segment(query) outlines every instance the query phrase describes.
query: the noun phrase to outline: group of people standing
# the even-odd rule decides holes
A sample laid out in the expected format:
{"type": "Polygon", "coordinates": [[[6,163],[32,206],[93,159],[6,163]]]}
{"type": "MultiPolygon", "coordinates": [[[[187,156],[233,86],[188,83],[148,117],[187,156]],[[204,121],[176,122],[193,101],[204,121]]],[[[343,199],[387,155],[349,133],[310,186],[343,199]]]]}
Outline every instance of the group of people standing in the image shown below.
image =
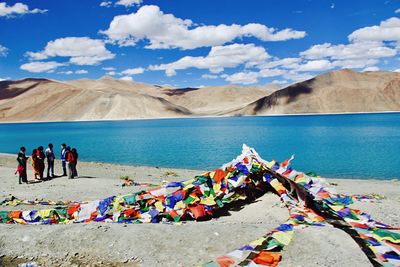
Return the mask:
{"type": "MultiPolygon", "coordinates": [[[[18,165],[16,173],[20,174],[19,175],[19,184],[28,183],[27,174],[27,162],[29,158],[31,159],[32,166],[35,180],[44,180],[45,162],[47,159],[47,179],[56,177],[54,173],[54,164],[56,157],[53,148],[53,144],[50,143],[45,151],[42,145],[32,151],[30,158],[26,156],[26,148],[21,146],[17,159],[18,165]]],[[[61,157],[63,172],[62,176],[66,176],[70,179],[77,177],[78,175],[76,167],[77,166],[78,156],[77,150],[75,148],[71,148],[65,144],[61,144],[61,157]]]]}

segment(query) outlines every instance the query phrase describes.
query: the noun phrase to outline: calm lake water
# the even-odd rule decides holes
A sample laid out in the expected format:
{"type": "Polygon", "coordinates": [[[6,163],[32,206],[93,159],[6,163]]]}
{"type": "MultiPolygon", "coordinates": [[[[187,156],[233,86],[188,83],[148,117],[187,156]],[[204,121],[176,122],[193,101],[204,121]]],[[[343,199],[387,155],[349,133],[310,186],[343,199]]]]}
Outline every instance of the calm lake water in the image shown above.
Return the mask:
{"type": "Polygon", "coordinates": [[[21,145],[27,146],[28,152],[40,145],[46,146],[50,142],[54,143],[58,157],[62,141],[78,149],[81,160],[128,164],[201,169],[203,170],[216,168],[240,154],[242,144],[245,143],[255,148],[265,160],[284,160],[292,154],[296,155],[293,165],[296,169],[307,172],[313,171],[324,177],[357,178],[374,178],[387,179],[400,178],[400,113],[386,114],[326,115],[296,116],[209,118],[124,121],[41,123],[0,124],[0,153],[17,153],[21,145]]]}

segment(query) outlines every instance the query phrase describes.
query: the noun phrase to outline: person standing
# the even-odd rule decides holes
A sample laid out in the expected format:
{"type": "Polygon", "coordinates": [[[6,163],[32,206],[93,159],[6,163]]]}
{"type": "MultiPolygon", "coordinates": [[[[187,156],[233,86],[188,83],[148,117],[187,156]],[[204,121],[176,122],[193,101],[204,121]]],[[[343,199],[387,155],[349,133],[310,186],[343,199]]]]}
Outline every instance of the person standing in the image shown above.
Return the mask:
{"type": "Polygon", "coordinates": [[[74,173],[73,169],[74,161],[74,155],[71,151],[71,149],[68,145],[66,148],[66,165],[67,169],[68,179],[70,179],[74,178],[74,173]]]}
{"type": "Polygon", "coordinates": [[[53,178],[55,177],[54,172],[54,167],[55,155],[53,149],[53,144],[50,143],[48,146],[48,147],[45,152],[45,153],[47,160],[48,165],[47,170],[47,178],[49,179],[50,177],[53,178]],[[51,177],[50,175],[51,173],[51,177]]]}
{"type": "Polygon", "coordinates": [[[67,151],[66,150],[66,145],[64,142],[61,146],[61,160],[62,164],[63,172],[62,176],[67,176],[66,159],[66,155],[67,151]]]}
{"type": "Polygon", "coordinates": [[[39,146],[37,149],[37,155],[39,170],[39,176],[42,181],[44,177],[45,164],[44,162],[46,157],[43,150],[44,150],[43,146],[39,146]]]}
{"type": "Polygon", "coordinates": [[[39,162],[37,156],[37,149],[33,149],[33,151],[31,157],[33,171],[34,175],[34,179],[37,180],[39,175],[39,162]]]}
{"type": "Polygon", "coordinates": [[[71,153],[73,154],[72,175],[74,178],[78,176],[77,169],[78,153],[76,149],[77,148],[72,148],[71,153]]]}
{"type": "Polygon", "coordinates": [[[19,184],[22,184],[22,182],[27,183],[28,183],[27,176],[27,161],[28,157],[26,157],[25,152],[26,151],[25,147],[21,147],[19,152],[18,155],[17,160],[18,164],[17,171],[19,175],[19,184]]]}

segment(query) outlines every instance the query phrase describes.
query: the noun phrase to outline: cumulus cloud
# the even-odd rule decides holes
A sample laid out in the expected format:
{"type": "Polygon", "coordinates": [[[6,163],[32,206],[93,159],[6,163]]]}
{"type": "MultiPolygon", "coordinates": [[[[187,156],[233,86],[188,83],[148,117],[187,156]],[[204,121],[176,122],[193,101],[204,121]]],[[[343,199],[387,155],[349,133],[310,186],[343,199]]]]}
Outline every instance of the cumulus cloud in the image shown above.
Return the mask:
{"type": "Polygon", "coordinates": [[[379,67],[373,66],[365,68],[361,71],[365,72],[372,71],[379,71],[380,70],[379,67]]]}
{"type": "Polygon", "coordinates": [[[30,60],[42,60],[47,59],[53,57],[70,57],[69,63],[77,65],[97,65],[102,61],[114,58],[115,54],[106,49],[104,42],[102,40],[87,38],[89,37],[67,37],[58,39],[48,42],[46,46],[43,51],[37,52],[28,52],[26,53],[30,60]]]}
{"type": "Polygon", "coordinates": [[[81,69],[83,70],[71,71],[72,70],[66,71],[62,71],[56,73],[60,74],[70,75],[73,74],[86,74],[89,72],[86,70],[81,69]]]}
{"type": "Polygon", "coordinates": [[[371,26],[357,29],[348,36],[349,44],[336,44],[326,43],[314,45],[305,51],[300,53],[301,59],[309,61],[305,64],[297,66],[299,71],[311,71],[326,70],[339,67],[340,68],[373,69],[378,67],[373,66],[379,63],[381,59],[394,57],[399,53],[400,41],[400,19],[394,17],[383,21],[378,25],[371,26]]]}
{"type": "Polygon", "coordinates": [[[31,10],[30,10],[28,6],[22,3],[16,3],[13,5],[8,6],[5,2],[0,2],[0,17],[10,17],[18,15],[22,15],[32,13],[30,14],[40,13],[44,13],[48,11],[36,8],[31,10]]]}
{"type": "Polygon", "coordinates": [[[358,41],[356,42],[363,41],[400,41],[400,18],[393,17],[381,22],[380,25],[376,25],[359,29],[350,34],[348,37],[350,41],[358,41]]]}
{"type": "Polygon", "coordinates": [[[290,83],[286,80],[274,80],[270,83],[274,84],[279,85],[284,85],[290,83]]]}
{"type": "Polygon", "coordinates": [[[57,72],[57,74],[61,74],[70,75],[74,73],[73,71],[59,71],[61,72],[57,72]]]}
{"type": "Polygon", "coordinates": [[[103,7],[111,7],[112,6],[112,2],[110,1],[104,1],[100,3],[100,6],[103,7]]]}
{"type": "Polygon", "coordinates": [[[289,71],[283,75],[283,78],[294,81],[295,82],[299,82],[307,80],[312,79],[314,76],[308,73],[299,73],[295,71],[289,71]]]}
{"type": "Polygon", "coordinates": [[[124,76],[119,79],[126,81],[131,81],[132,83],[133,79],[131,76],[124,76]]]}
{"type": "Polygon", "coordinates": [[[9,49],[5,47],[0,44],[0,57],[6,57],[8,53],[9,49]]]}
{"type": "MultiPolygon", "coordinates": [[[[120,0],[115,3],[116,6],[124,6],[128,8],[129,7],[136,6],[140,5],[143,1],[144,0],[120,0]]],[[[111,7],[113,4],[113,2],[111,1],[102,1],[100,4],[101,7],[111,7]]]]}
{"type": "Polygon", "coordinates": [[[86,70],[82,70],[84,69],[75,71],[76,74],[86,74],[89,72],[86,70]]]}
{"type": "Polygon", "coordinates": [[[234,74],[233,74],[226,77],[225,80],[231,83],[236,84],[245,84],[245,85],[257,83],[258,82],[259,74],[260,73],[252,72],[239,72],[234,74]]]}
{"type": "Polygon", "coordinates": [[[334,67],[330,61],[326,60],[310,60],[312,61],[307,61],[305,64],[301,65],[296,69],[299,71],[321,71],[328,70],[334,68],[334,67]]]}
{"type": "Polygon", "coordinates": [[[254,84],[258,82],[260,78],[275,77],[279,76],[284,78],[286,84],[290,80],[296,82],[307,80],[314,77],[314,76],[308,73],[300,73],[296,70],[271,69],[264,69],[259,71],[247,71],[239,72],[229,75],[224,75],[225,80],[231,83],[248,85],[249,84],[254,84]]]}
{"type": "Polygon", "coordinates": [[[300,53],[300,55],[306,58],[311,59],[316,59],[329,58],[338,60],[347,59],[356,59],[375,58],[379,58],[392,57],[396,55],[396,49],[385,46],[382,42],[376,41],[366,41],[362,42],[358,42],[349,44],[342,44],[334,45],[329,43],[319,44],[313,46],[307,50],[300,53]]]}
{"type": "Polygon", "coordinates": [[[231,25],[209,25],[199,26],[188,19],[177,18],[172,14],[165,14],[160,10],[158,6],[142,6],[137,12],[126,15],[122,15],[114,17],[107,30],[100,32],[108,36],[109,40],[123,46],[130,46],[134,45],[141,40],[146,40],[150,43],[145,48],[156,49],[167,49],[171,48],[192,49],[201,47],[218,46],[242,37],[254,37],[264,41],[279,41],[302,38],[307,34],[303,31],[297,31],[289,28],[281,30],[274,29],[261,24],[253,23],[242,25],[233,24],[231,25]]]}
{"type": "Polygon", "coordinates": [[[36,61],[38,62],[32,62],[24,64],[20,66],[20,69],[35,73],[50,72],[54,72],[54,70],[58,67],[67,65],[64,63],[60,63],[53,61],[44,62],[40,61],[36,61]]]}
{"type": "Polygon", "coordinates": [[[110,71],[105,73],[107,74],[105,75],[114,76],[118,74],[118,73],[114,71],[110,71]]]}
{"type": "Polygon", "coordinates": [[[167,64],[153,65],[148,68],[151,70],[164,70],[167,76],[172,76],[176,75],[176,70],[181,70],[191,68],[204,69],[208,69],[213,73],[220,73],[226,68],[233,68],[243,64],[255,65],[264,62],[269,56],[263,47],[256,46],[253,44],[233,44],[229,45],[212,47],[208,55],[204,57],[202,56],[196,57],[186,56],[174,62],[167,64]]]}
{"type": "Polygon", "coordinates": [[[136,6],[134,5],[139,5],[144,1],[142,0],[120,0],[116,2],[116,5],[121,5],[127,7],[136,6]]]}
{"type": "Polygon", "coordinates": [[[396,12],[394,13],[399,14],[400,12],[400,8],[394,11],[396,12]]]}
{"type": "Polygon", "coordinates": [[[121,74],[126,75],[135,75],[144,73],[145,69],[141,67],[139,67],[135,68],[127,69],[121,72],[121,74]]]}

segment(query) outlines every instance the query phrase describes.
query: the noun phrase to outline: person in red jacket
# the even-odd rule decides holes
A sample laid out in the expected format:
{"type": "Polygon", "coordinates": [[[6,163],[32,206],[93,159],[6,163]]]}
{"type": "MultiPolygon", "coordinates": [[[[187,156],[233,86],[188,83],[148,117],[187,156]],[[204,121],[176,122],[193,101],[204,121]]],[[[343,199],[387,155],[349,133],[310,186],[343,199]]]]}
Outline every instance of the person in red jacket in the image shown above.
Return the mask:
{"type": "Polygon", "coordinates": [[[45,164],[45,159],[46,157],[44,153],[44,149],[43,146],[39,146],[37,149],[37,157],[39,170],[39,174],[40,180],[43,180],[44,176],[45,164]]]}
{"type": "Polygon", "coordinates": [[[74,171],[75,157],[74,153],[72,153],[71,149],[68,145],[66,148],[66,160],[68,179],[73,179],[74,177],[74,171]]]}
{"type": "Polygon", "coordinates": [[[72,176],[73,178],[78,177],[77,167],[78,157],[78,153],[76,149],[77,148],[72,148],[71,151],[73,157],[72,172],[72,176]]]}

